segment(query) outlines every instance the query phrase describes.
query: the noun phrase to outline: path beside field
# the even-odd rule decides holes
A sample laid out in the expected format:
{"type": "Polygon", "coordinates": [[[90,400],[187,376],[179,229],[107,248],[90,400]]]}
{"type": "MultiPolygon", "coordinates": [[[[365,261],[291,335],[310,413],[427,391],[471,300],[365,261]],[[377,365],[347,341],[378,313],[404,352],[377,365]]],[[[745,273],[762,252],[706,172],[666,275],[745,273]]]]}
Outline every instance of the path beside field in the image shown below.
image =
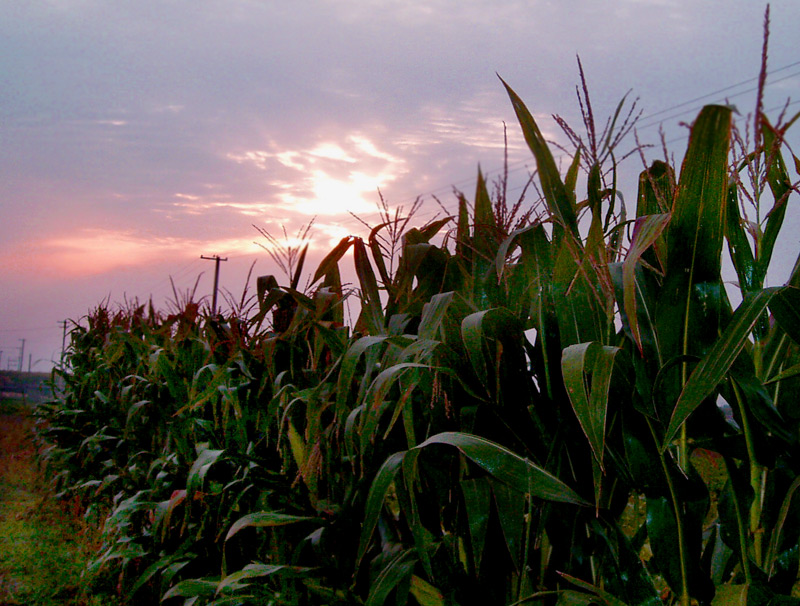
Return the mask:
{"type": "Polygon", "coordinates": [[[27,403],[17,399],[0,399],[0,606],[36,606],[67,605],[78,606],[92,603],[80,597],[80,572],[88,556],[78,521],[65,513],[59,508],[36,463],[33,436],[34,419],[27,403]]]}

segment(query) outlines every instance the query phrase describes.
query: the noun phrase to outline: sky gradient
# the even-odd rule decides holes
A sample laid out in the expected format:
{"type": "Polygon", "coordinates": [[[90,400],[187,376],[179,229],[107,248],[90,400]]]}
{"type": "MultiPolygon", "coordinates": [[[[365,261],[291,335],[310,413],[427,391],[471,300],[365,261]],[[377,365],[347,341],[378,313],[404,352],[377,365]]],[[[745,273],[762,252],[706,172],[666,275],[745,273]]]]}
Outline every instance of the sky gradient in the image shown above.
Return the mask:
{"type": "MultiPolygon", "coordinates": [[[[434,197],[450,204],[454,185],[471,195],[479,163],[491,180],[503,164],[503,123],[507,124],[512,183],[521,184],[532,165],[498,74],[517,91],[552,139],[564,141],[550,115],[556,113],[578,125],[576,54],[581,56],[596,115],[606,117],[629,89],[643,111],[638,137],[645,143],[658,143],[659,125],[677,156],[685,149],[687,130],[678,123],[692,120],[703,103],[731,100],[744,115],[754,109],[753,90],[759,68],[765,4],[744,0],[558,0],[298,0],[294,2],[263,0],[34,0],[27,2],[0,0],[0,258],[0,368],[18,357],[22,339],[26,340],[24,366],[45,371],[60,354],[63,319],[78,320],[103,300],[149,299],[162,309],[173,296],[169,278],[184,292],[200,277],[198,295],[211,293],[214,266],[199,255],[228,257],[221,267],[221,288],[239,298],[252,262],[255,275],[281,273],[259,244],[267,244],[253,224],[279,237],[284,225],[290,235],[316,215],[309,268],[344,235],[367,235],[352,213],[373,221],[380,191],[391,206],[409,206],[418,195],[424,197],[419,223],[442,212],[434,197]]],[[[800,98],[800,5],[794,0],[773,0],[766,107],[772,109],[800,98]]],[[[790,208],[785,249],[789,265],[797,255],[797,214],[790,208]]],[[[624,165],[630,183],[642,164],[634,157],[624,165]]],[[[622,184],[630,202],[636,189],[622,184]]]]}

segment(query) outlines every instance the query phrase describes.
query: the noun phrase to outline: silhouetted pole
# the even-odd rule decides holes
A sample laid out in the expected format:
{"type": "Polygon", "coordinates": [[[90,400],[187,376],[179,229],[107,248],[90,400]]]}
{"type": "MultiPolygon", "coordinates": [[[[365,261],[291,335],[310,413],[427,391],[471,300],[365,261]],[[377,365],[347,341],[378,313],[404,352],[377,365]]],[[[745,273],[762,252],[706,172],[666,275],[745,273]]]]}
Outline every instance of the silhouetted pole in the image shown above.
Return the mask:
{"type": "Polygon", "coordinates": [[[201,255],[200,259],[209,260],[215,260],[215,269],[214,286],[212,302],[212,315],[216,315],[218,285],[219,277],[220,262],[229,260],[226,258],[223,259],[216,255],[209,257],[201,255]]]}
{"type": "Polygon", "coordinates": [[[24,352],[25,344],[26,339],[20,339],[21,343],[20,351],[18,368],[19,372],[23,371],[24,352]]]}
{"type": "Polygon", "coordinates": [[[65,352],[66,331],[67,325],[67,320],[65,320],[60,323],[63,327],[62,342],[61,359],[63,363],[63,359],[65,352]]]}

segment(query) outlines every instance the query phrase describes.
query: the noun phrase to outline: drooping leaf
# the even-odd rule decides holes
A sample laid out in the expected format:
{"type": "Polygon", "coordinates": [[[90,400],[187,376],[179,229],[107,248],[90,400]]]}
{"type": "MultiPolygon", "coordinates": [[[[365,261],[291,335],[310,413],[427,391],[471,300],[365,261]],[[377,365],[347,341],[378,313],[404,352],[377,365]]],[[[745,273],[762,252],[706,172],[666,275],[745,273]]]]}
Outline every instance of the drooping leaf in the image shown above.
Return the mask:
{"type": "Polygon", "coordinates": [[[466,457],[488,472],[495,478],[521,493],[526,494],[530,491],[532,496],[546,500],[584,505],[588,505],[587,501],[580,497],[575,491],[549,472],[500,445],[478,436],[455,432],[446,432],[432,436],[416,448],[422,449],[435,444],[441,444],[455,447],[466,457]]]}
{"type": "Polygon", "coordinates": [[[305,516],[299,516],[269,511],[252,512],[244,516],[237,520],[231,527],[225,537],[225,542],[244,528],[253,527],[274,527],[287,525],[301,522],[316,521],[316,518],[305,516]]]}
{"type": "Polygon", "coordinates": [[[562,372],[567,393],[575,413],[588,440],[597,461],[602,469],[605,444],[606,413],[608,405],[608,398],[615,356],[619,352],[619,348],[607,346],[594,342],[567,346],[562,353],[562,372]]]}
{"type": "Polygon", "coordinates": [[[639,322],[639,312],[637,302],[636,268],[645,252],[658,241],[671,218],[670,214],[657,214],[637,218],[630,248],[622,266],[623,302],[624,309],[633,338],[640,351],[643,351],[642,337],[639,322]]]}

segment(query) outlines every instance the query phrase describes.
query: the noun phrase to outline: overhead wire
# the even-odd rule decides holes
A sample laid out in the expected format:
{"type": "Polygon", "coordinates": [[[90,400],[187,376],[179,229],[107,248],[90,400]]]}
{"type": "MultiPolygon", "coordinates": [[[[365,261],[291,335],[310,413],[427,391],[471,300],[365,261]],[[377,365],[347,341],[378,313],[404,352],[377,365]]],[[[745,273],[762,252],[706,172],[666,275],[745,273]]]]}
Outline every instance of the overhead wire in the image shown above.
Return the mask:
{"type": "MultiPolygon", "coordinates": [[[[670,106],[644,116],[637,122],[637,130],[642,131],[663,123],[697,111],[703,107],[695,105],[700,101],[711,99],[720,102],[736,98],[758,90],[758,77],[753,77],[715,90],[693,98],[670,106]],[[756,85],[729,95],[722,94],[755,82],[756,85]]],[[[398,204],[402,205],[409,203],[418,198],[435,198],[441,194],[475,183],[475,177],[460,180],[448,186],[443,186],[416,196],[403,199],[398,204]]],[[[530,158],[510,163],[506,166],[489,170],[482,172],[485,178],[506,172],[510,175],[517,173],[529,166],[530,158]]],[[[789,74],[773,80],[767,80],[764,88],[770,88],[781,82],[800,76],[800,69],[789,74]]],[[[800,59],[767,72],[767,77],[789,70],[800,65],[800,59]]],[[[796,104],[800,101],[794,101],[766,110],[776,111],[796,104]]],[[[688,135],[668,140],[667,144],[674,143],[685,139],[688,135]]],[[[555,154],[556,161],[563,159],[564,154],[555,154]]],[[[511,191],[520,190],[522,186],[511,188],[511,191]]]]}

